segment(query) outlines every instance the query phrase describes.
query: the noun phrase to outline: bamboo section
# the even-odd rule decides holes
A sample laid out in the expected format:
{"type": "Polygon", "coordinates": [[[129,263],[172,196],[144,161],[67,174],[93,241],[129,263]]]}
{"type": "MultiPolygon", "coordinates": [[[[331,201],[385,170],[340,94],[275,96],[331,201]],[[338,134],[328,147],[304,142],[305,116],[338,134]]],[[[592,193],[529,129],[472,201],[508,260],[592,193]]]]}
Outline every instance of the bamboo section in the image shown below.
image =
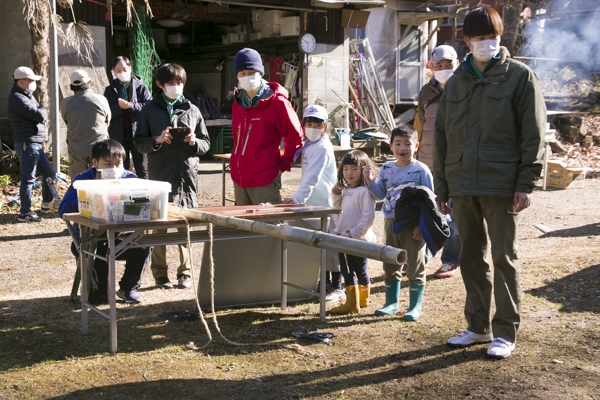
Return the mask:
{"type": "Polygon", "coordinates": [[[183,216],[192,219],[264,235],[302,244],[381,261],[387,263],[401,265],[407,261],[406,250],[364,241],[307,229],[285,225],[278,225],[209,213],[194,209],[180,208],[170,203],[168,213],[175,216],[183,216]]]}

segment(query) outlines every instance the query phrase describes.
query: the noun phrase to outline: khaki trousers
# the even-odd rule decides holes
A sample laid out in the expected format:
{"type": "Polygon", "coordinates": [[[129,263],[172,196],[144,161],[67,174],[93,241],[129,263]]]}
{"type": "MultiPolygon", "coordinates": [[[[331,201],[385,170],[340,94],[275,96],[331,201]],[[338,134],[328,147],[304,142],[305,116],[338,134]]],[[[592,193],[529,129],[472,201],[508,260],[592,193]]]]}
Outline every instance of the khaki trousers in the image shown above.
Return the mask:
{"type": "MultiPolygon", "coordinates": [[[[393,226],[394,220],[390,218],[384,218],[385,244],[391,246],[406,250],[407,254],[407,264],[408,266],[406,274],[410,284],[425,284],[426,280],[425,261],[426,243],[422,240],[416,240],[412,238],[414,228],[418,225],[418,221],[412,221],[408,223],[403,231],[396,235],[393,231],[393,226]]],[[[388,264],[383,262],[384,276],[386,281],[400,281],[402,278],[401,271],[402,265],[388,264]]]]}
{"type": "Polygon", "coordinates": [[[281,172],[271,184],[263,186],[243,189],[234,183],[235,206],[246,205],[256,205],[261,203],[282,204],[282,199],[280,194],[281,184],[281,172]]]}
{"type": "Polygon", "coordinates": [[[464,310],[468,325],[468,330],[480,334],[493,333],[494,337],[500,337],[514,343],[520,323],[520,315],[522,296],[519,274],[519,267],[517,253],[517,234],[518,214],[513,211],[513,198],[504,198],[485,196],[459,196],[453,198],[453,210],[462,246],[459,259],[463,279],[467,294],[464,310]],[[490,239],[493,270],[487,260],[488,246],[488,234],[490,239]],[[491,319],[491,305],[492,291],[493,289],[496,308],[495,315],[491,319]]]}
{"type": "MultiPolygon", "coordinates": [[[[168,277],[168,266],[166,258],[166,245],[160,245],[158,246],[154,246],[151,258],[151,268],[154,279],[168,277]]],[[[177,270],[177,277],[184,275],[191,276],[190,250],[186,244],[181,244],[179,245],[180,264],[177,270]]],[[[167,233],[167,229],[157,229],[152,231],[155,234],[162,234],[167,233]]],[[[186,228],[178,228],[178,232],[186,232],[186,228]]]]}
{"type": "Polygon", "coordinates": [[[91,155],[87,156],[77,156],[69,154],[69,160],[68,173],[72,180],[79,174],[91,168],[92,164],[92,160],[91,155]]]}

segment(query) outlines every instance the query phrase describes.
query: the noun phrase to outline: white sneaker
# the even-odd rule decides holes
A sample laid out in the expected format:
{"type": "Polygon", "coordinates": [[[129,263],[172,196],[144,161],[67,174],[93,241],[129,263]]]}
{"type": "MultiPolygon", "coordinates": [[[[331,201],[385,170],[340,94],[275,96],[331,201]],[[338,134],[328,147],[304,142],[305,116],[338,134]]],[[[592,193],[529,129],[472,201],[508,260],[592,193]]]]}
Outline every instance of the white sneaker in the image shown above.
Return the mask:
{"type": "Polygon", "coordinates": [[[487,354],[489,357],[502,359],[510,356],[512,352],[515,348],[515,343],[512,343],[500,337],[496,337],[487,350],[487,354]]]}
{"type": "Polygon", "coordinates": [[[451,338],[447,340],[447,345],[453,347],[462,347],[469,346],[473,344],[482,343],[490,343],[493,339],[493,334],[477,334],[468,330],[465,330],[456,336],[451,338]]]}
{"type": "Polygon", "coordinates": [[[346,299],[345,291],[340,289],[331,288],[327,293],[325,298],[327,302],[341,301],[345,301],[346,299]]]}

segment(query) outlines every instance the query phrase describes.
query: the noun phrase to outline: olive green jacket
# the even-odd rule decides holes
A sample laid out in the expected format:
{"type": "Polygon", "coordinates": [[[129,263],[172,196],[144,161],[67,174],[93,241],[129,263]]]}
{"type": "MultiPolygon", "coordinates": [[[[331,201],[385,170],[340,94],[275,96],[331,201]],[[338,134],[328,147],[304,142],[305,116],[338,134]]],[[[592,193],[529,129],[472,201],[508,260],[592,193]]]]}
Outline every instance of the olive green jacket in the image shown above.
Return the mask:
{"type": "Polygon", "coordinates": [[[515,192],[531,193],[541,173],[546,119],[546,107],[535,73],[523,63],[513,60],[505,47],[501,47],[501,53],[492,65],[488,65],[481,78],[477,78],[472,71],[470,61],[471,53],[466,57],[447,83],[440,101],[435,123],[434,138],[434,182],[436,201],[445,202],[451,197],[468,195],[475,196],[512,197],[515,192]]]}

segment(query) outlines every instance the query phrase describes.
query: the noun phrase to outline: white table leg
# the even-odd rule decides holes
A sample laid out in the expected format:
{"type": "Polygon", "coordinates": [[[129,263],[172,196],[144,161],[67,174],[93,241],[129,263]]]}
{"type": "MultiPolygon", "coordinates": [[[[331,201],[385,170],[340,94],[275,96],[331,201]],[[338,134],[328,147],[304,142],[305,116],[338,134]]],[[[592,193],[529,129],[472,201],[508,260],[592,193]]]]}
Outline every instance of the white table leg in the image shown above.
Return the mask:
{"type": "Polygon", "coordinates": [[[287,270],[288,264],[287,266],[288,257],[287,259],[288,254],[287,241],[285,240],[281,240],[281,309],[284,310],[287,308],[287,283],[288,279],[287,270]]]}
{"type": "Polygon", "coordinates": [[[107,259],[109,268],[108,285],[108,294],[110,309],[109,315],[110,317],[110,350],[111,354],[115,354],[117,351],[117,328],[116,305],[115,274],[115,255],[116,251],[115,240],[115,231],[110,229],[107,231],[108,241],[107,259]]]}
{"type": "MultiPolygon", "coordinates": [[[[327,265],[326,254],[327,249],[321,249],[320,288],[320,321],[325,323],[326,319],[326,299],[325,301],[326,293],[326,269],[327,265]]],[[[327,228],[327,217],[321,217],[321,231],[326,232],[327,228]]]]}
{"type": "Polygon", "coordinates": [[[81,225],[80,228],[81,241],[79,259],[79,265],[81,277],[81,293],[82,315],[82,334],[88,334],[88,307],[84,304],[88,301],[89,287],[89,278],[88,273],[91,269],[89,264],[93,263],[93,258],[84,252],[84,250],[91,250],[91,245],[85,240],[89,239],[91,230],[88,227],[81,225]]]}

